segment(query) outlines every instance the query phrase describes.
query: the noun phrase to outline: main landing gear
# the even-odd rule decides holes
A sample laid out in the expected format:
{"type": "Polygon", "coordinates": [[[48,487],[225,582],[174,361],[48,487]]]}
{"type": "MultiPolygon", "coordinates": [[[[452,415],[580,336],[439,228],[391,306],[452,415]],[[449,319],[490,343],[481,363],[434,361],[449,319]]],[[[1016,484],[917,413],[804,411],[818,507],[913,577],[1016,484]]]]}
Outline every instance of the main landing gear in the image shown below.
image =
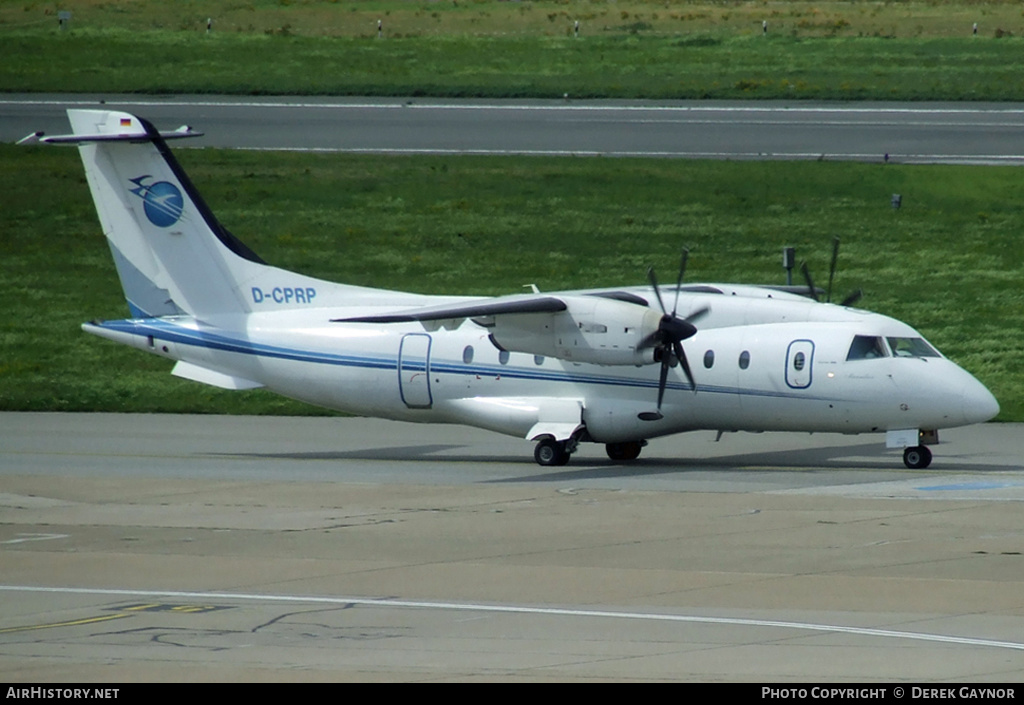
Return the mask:
{"type": "MultiPolygon", "coordinates": [[[[558,441],[549,436],[538,440],[534,454],[535,460],[539,465],[549,467],[567,465],[571,454],[576,450],[579,441],[575,438],[565,441],[558,441]]],[[[629,441],[629,442],[613,443],[606,444],[606,451],[609,458],[614,461],[627,462],[638,458],[647,441],[629,441]]]]}
{"type": "Polygon", "coordinates": [[[567,464],[571,454],[575,449],[575,443],[570,450],[568,441],[558,441],[550,437],[546,437],[537,442],[534,455],[536,463],[542,466],[563,466],[567,464]]]}
{"type": "Polygon", "coordinates": [[[646,445],[646,441],[631,441],[627,442],[606,444],[606,453],[611,460],[618,461],[631,461],[638,458],[644,445],[646,445]]]}
{"type": "Polygon", "coordinates": [[[923,469],[928,467],[932,460],[932,453],[926,446],[922,446],[908,447],[904,449],[903,459],[906,466],[911,469],[923,469]]]}

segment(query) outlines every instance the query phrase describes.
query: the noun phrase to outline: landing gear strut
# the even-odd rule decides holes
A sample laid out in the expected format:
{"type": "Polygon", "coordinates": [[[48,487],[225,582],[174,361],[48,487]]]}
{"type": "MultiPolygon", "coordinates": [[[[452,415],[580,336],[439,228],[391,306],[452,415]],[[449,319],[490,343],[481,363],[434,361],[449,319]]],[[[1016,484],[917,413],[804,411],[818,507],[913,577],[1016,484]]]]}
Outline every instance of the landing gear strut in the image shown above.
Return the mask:
{"type": "Polygon", "coordinates": [[[540,440],[536,445],[534,456],[537,463],[542,466],[563,466],[567,464],[570,456],[570,452],[566,441],[557,441],[549,436],[540,440]]]}
{"type": "Polygon", "coordinates": [[[909,447],[905,448],[903,457],[905,465],[911,469],[923,469],[928,467],[932,460],[932,453],[927,447],[922,445],[922,446],[909,447]]]}

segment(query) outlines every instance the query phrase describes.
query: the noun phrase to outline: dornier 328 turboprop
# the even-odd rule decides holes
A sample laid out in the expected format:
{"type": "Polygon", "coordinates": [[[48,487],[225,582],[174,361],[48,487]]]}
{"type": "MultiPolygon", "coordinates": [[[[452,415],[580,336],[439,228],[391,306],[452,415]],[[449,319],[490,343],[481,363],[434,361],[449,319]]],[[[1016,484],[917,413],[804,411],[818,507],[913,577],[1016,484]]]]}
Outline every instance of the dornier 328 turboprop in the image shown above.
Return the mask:
{"type": "Polygon", "coordinates": [[[614,461],[635,460],[648,439],[698,429],[725,431],[793,431],[885,434],[887,447],[904,448],[904,462],[911,468],[928,467],[939,429],[983,422],[998,414],[997,400],[974,377],[944,357],[910,326],[886,316],[815,300],[780,288],[737,285],[683,285],[684,260],[675,286],[662,291],[651,271],[648,286],[478,298],[422,295],[327,282],[269,266],[218,222],[168,148],[167,140],[197,135],[187,127],[165,134],[135,115],[107,110],[68,110],[73,135],[32,135],[27,141],[78,145],[104,234],[111,248],[132,318],[83,324],[84,331],[176,361],[174,375],[227,389],[265,388],[308,403],[361,415],[411,421],[465,424],[533,440],[538,464],[563,465],[581,442],[603,443],[614,461]]]}

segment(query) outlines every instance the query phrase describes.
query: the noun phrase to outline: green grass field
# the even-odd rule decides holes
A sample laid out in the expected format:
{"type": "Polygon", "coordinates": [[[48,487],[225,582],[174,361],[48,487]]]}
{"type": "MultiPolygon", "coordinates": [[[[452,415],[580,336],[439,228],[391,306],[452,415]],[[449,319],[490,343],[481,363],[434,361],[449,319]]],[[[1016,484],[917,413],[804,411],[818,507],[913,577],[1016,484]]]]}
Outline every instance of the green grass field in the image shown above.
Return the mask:
{"type": "MultiPolygon", "coordinates": [[[[396,157],[254,153],[213,150],[179,150],[179,157],[223,223],[272,264],[337,281],[434,293],[495,294],[517,292],[528,282],[544,290],[642,284],[648,263],[671,278],[682,245],[692,248],[688,280],[782,283],[781,248],[793,244],[822,280],[826,277],[832,236],[844,241],[836,292],[865,289],[862,306],[906,320],[990,387],[1002,404],[1001,420],[1024,420],[1024,364],[1019,353],[1024,274],[1019,229],[1024,202],[1024,171],[1011,167],[912,166],[817,162],[707,162],[586,158],[396,157]],[[894,212],[890,194],[902,193],[903,208],[894,212]]],[[[171,377],[165,361],[85,335],[78,328],[84,320],[127,316],[111,258],[99,229],[75,149],[0,147],[0,208],[5,222],[0,254],[7,315],[1,319],[0,402],[1,409],[309,413],[317,411],[261,392],[224,392],[171,377]]]]}
{"type": "MultiPolygon", "coordinates": [[[[641,284],[649,262],[671,274],[681,245],[692,247],[691,280],[781,283],[780,249],[794,244],[822,279],[826,274],[832,236],[844,240],[837,290],[866,289],[862,306],[906,320],[990,386],[1002,404],[1001,420],[1024,420],[1024,382],[1020,350],[1024,281],[1020,229],[1024,172],[1014,168],[774,162],[756,163],[582,159],[329,156],[184,150],[180,156],[224,222],[270,262],[324,278],[434,293],[507,294],[532,281],[543,289],[641,284]],[[897,212],[888,205],[891,193],[903,193],[904,207],[897,212]]],[[[439,0],[241,0],[216,4],[191,0],[0,0],[0,93],[15,91],[560,97],[1024,100],[1024,11],[1017,1],[933,0],[926,2],[720,2],[664,0],[439,0]],[[73,12],[68,29],[57,27],[60,10],[73,12]]],[[[227,393],[170,377],[168,363],[88,336],[78,329],[85,319],[123,317],[127,313],[74,150],[0,147],[0,276],[8,314],[0,319],[0,409],[313,413],[318,411],[259,392],[227,393]]]]}
{"type": "Polygon", "coordinates": [[[923,2],[661,2],[597,0],[513,2],[474,0],[428,2],[260,0],[227,3],[161,2],[154,0],[69,0],[58,5],[73,14],[67,31],[58,30],[57,2],[0,2],[0,91],[466,96],[517,97],[868,99],[905,100],[1021,100],[1024,94],[1024,14],[1018,2],[954,0],[923,2]],[[213,19],[213,32],[206,33],[206,19],[213,19]]]}

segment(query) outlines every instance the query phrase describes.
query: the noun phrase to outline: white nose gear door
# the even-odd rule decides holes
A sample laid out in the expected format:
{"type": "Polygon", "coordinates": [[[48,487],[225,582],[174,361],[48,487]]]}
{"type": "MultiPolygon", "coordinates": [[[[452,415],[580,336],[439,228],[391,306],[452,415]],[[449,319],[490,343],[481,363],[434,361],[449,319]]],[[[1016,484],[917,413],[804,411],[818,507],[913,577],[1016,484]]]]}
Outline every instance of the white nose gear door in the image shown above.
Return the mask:
{"type": "Polygon", "coordinates": [[[432,404],[430,385],[430,364],[429,357],[432,340],[428,334],[406,334],[401,340],[398,360],[399,388],[402,401],[410,408],[430,408],[432,404]]]}

